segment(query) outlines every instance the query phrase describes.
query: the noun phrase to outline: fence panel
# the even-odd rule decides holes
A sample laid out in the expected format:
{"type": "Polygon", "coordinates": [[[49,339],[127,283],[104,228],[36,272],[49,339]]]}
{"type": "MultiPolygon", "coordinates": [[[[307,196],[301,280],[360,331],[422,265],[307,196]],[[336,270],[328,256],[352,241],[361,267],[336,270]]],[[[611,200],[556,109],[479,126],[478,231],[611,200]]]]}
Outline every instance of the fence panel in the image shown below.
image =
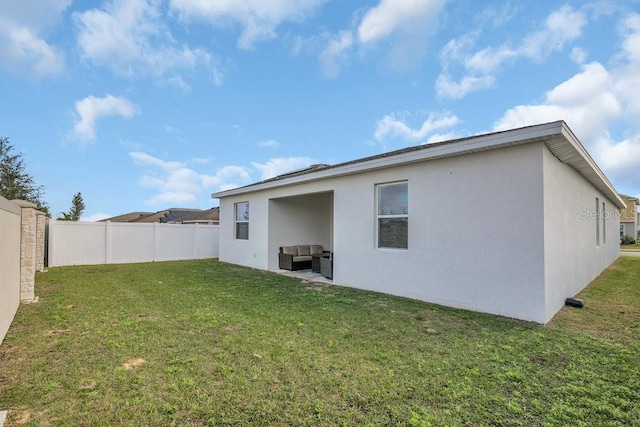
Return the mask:
{"type": "Polygon", "coordinates": [[[104,223],[59,221],[51,220],[49,224],[49,235],[48,266],[85,265],[98,264],[105,263],[106,257],[106,232],[104,223]]]}
{"type": "Polygon", "coordinates": [[[19,207],[0,196],[0,344],[1,344],[11,324],[20,302],[20,266],[21,244],[21,211],[19,207]]]}
{"type": "Polygon", "coordinates": [[[111,230],[107,235],[109,239],[108,250],[108,258],[107,263],[121,263],[144,262],[150,262],[155,260],[154,239],[154,224],[150,223],[105,223],[107,228],[111,230]]]}
{"type": "Polygon", "coordinates": [[[142,223],[130,223],[51,221],[49,227],[49,266],[145,262],[211,258],[218,257],[219,226],[215,225],[142,223]]]}
{"type": "Polygon", "coordinates": [[[199,230],[192,224],[187,225],[177,224],[166,224],[158,228],[156,247],[157,248],[156,255],[158,261],[195,259],[195,233],[199,230]]]}
{"type": "Polygon", "coordinates": [[[219,255],[219,226],[207,225],[199,225],[196,235],[196,254],[195,258],[198,259],[217,258],[219,255]]]}

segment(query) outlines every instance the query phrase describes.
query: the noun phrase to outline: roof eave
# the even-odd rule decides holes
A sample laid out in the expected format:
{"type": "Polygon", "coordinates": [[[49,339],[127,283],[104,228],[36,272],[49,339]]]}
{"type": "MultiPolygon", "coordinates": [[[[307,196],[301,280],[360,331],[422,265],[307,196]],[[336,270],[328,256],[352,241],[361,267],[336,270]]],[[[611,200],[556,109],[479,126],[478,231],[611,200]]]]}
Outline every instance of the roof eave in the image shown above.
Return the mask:
{"type": "Polygon", "coordinates": [[[292,185],[348,175],[407,164],[482,151],[515,145],[519,145],[537,141],[543,141],[553,137],[561,132],[562,122],[558,121],[539,125],[471,137],[452,144],[431,147],[427,147],[423,150],[413,151],[387,157],[375,158],[371,160],[340,165],[312,173],[265,182],[223,191],[211,194],[213,198],[223,198],[273,188],[292,185]]]}
{"type": "Polygon", "coordinates": [[[603,173],[564,121],[548,123],[468,138],[455,143],[429,147],[422,150],[412,151],[395,155],[341,165],[311,173],[264,182],[211,194],[213,198],[222,198],[287,186],[310,182],[413,163],[471,153],[542,141],[559,160],[571,166],[607,196],[619,209],[627,206],[603,173]]]}

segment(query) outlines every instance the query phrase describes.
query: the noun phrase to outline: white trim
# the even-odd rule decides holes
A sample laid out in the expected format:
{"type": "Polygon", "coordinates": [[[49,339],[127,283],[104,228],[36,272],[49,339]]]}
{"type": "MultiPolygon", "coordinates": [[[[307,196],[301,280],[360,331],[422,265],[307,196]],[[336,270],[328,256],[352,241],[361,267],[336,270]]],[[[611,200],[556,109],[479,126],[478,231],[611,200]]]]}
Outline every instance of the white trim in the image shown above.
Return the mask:
{"type": "Polygon", "coordinates": [[[438,144],[413,151],[374,157],[369,160],[356,161],[305,174],[245,186],[212,194],[212,198],[221,198],[261,191],[268,189],[310,182],[396,166],[401,165],[495,149],[538,142],[543,142],[559,160],[571,166],[602,192],[619,208],[625,208],[626,204],[563,120],[548,123],[470,137],[443,144],[438,144]]]}
{"type": "Polygon", "coordinates": [[[375,204],[374,208],[375,210],[375,231],[374,240],[375,238],[374,246],[376,250],[398,250],[405,251],[409,249],[409,234],[407,229],[407,247],[402,248],[400,247],[396,247],[380,246],[380,219],[406,218],[408,225],[409,221],[409,216],[408,209],[409,203],[408,199],[409,195],[409,189],[408,180],[401,181],[378,183],[374,185],[375,198],[374,196],[375,204]],[[407,214],[380,214],[379,210],[380,206],[380,188],[386,186],[397,185],[400,184],[405,184],[407,191],[407,214]]]}
{"type": "Polygon", "coordinates": [[[247,201],[240,202],[234,203],[234,240],[249,240],[250,226],[250,203],[251,202],[247,201]],[[238,220],[238,206],[242,205],[246,204],[249,211],[249,219],[245,220],[238,220]],[[247,238],[238,238],[238,229],[237,224],[244,224],[247,224],[247,238]]]}

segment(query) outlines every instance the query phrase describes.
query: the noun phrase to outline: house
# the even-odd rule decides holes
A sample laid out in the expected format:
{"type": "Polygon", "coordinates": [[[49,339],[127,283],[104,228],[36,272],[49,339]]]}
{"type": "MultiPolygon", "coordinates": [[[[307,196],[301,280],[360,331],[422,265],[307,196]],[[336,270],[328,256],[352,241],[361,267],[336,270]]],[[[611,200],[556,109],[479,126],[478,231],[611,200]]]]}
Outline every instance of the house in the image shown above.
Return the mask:
{"type": "Polygon", "coordinates": [[[206,210],[202,210],[180,217],[177,223],[188,224],[206,224],[219,225],[219,207],[214,207],[206,210]]]}
{"type": "Polygon", "coordinates": [[[221,261],[277,272],[279,246],[316,243],[333,252],[333,281],[337,284],[417,299],[447,306],[485,312],[546,324],[571,296],[580,291],[619,256],[618,213],[626,204],[563,120],[555,122],[408,148],[330,166],[320,165],[250,185],[213,194],[220,202],[219,257],[221,261]],[[477,215],[466,215],[471,208],[477,215]]]}
{"type": "Polygon", "coordinates": [[[118,222],[136,222],[151,223],[155,222],[162,223],[210,223],[217,224],[218,220],[218,207],[206,210],[183,208],[171,208],[155,212],[132,212],[101,220],[103,221],[118,222]]]}
{"type": "Polygon", "coordinates": [[[620,195],[627,207],[621,211],[620,220],[620,240],[625,236],[633,237],[633,240],[637,238],[639,222],[639,218],[637,210],[640,203],[638,198],[621,194],[620,195]]]}

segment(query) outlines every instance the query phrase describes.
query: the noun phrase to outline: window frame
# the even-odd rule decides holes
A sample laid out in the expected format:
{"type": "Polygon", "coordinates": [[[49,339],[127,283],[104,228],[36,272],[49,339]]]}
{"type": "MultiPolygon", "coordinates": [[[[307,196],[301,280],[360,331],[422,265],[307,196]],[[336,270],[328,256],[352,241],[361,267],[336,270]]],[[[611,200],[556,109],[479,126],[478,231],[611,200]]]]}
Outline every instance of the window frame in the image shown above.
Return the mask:
{"type": "Polygon", "coordinates": [[[606,220],[607,216],[606,211],[606,206],[604,200],[602,203],[602,225],[601,223],[602,231],[602,244],[606,246],[606,220]]]}
{"type": "Polygon", "coordinates": [[[249,240],[249,235],[250,213],[250,205],[249,201],[240,202],[234,203],[234,240],[249,240]],[[238,228],[238,224],[246,224],[246,237],[239,237],[238,228]],[[239,213],[239,208],[244,205],[246,205],[246,220],[238,219],[239,213]]]}
{"type": "Polygon", "coordinates": [[[409,185],[408,180],[400,180],[391,182],[379,183],[375,185],[375,240],[374,244],[376,249],[385,250],[407,251],[409,248],[409,234],[408,230],[409,222],[409,185]],[[407,224],[406,247],[381,246],[380,235],[381,228],[380,225],[380,221],[384,219],[399,219],[406,219],[407,224]],[[404,185],[406,188],[406,213],[398,214],[380,214],[381,188],[382,188],[394,185],[404,185]]]}
{"type": "Polygon", "coordinates": [[[600,201],[598,197],[595,198],[596,210],[595,226],[596,238],[596,246],[600,246],[600,241],[601,243],[600,236],[600,201]]]}

